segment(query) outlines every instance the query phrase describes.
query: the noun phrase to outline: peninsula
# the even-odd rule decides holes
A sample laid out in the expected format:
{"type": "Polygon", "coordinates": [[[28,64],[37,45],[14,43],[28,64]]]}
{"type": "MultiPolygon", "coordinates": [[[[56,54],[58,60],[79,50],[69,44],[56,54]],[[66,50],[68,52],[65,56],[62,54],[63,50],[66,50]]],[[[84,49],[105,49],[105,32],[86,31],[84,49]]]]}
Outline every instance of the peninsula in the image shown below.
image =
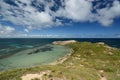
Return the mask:
{"type": "Polygon", "coordinates": [[[120,49],[110,47],[104,43],[102,42],[98,43],[84,42],[79,42],[72,40],[68,41],[57,41],[53,42],[53,44],[58,45],[63,45],[68,47],[72,49],[73,51],[70,56],[66,56],[63,58],[60,59],[66,59],[61,63],[59,63],[59,59],[58,62],[59,64],[51,65],[51,64],[39,66],[34,67],[30,68],[28,68],[18,69],[5,71],[0,73],[0,80],[120,80],[120,49]]]}
{"type": "Polygon", "coordinates": [[[64,45],[77,42],[78,41],[72,40],[69,40],[65,41],[54,41],[53,44],[56,45],[64,45]]]}

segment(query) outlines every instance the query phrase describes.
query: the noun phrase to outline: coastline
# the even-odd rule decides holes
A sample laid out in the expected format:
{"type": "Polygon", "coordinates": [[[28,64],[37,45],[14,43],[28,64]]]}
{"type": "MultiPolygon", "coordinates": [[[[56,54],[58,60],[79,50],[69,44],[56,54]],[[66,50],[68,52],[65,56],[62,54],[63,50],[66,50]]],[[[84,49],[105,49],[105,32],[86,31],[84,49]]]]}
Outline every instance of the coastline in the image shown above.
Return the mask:
{"type": "MultiPolygon", "coordinates": [[[[21,76],[21,79],[23,80],[27,80],[36,79],[34,78],[38,79],[37,78],[41,80],[42,80],[44,75],[46,74],[47,75],[51,75],[49,74],[53,71],[49,70],[44,70],[46,71],[40,71],[38,75],[38,73],[31,74],[31,73],[21,76]]],[[[63,62],[67,60],[71,55],[72,53],[73,55],[74,51],[71,47],[70,49],[70,52],[65,55],[62,57],[58,59],[51,63],[46,64],[46,66],[57,66],[59,64],[63,64],[63,62]]],[[[55,45],[59,45],[61,44],[53,44],[55,45]]],[[[64,46],[66,45],[61,45],[63,46],[64,46]]],[[[52,79],[55,80],[57,79],[52,79]]],[[[67,44],[69,44],[68,42],[67,44]]],[[[71,42],[70,41],[70,43],[71,43],[71,42]]],[[[41,64],[41,66],[42,66],[42,65],[41,64]]],[[[44,66],[44,65],[43,64],[43,66],[44,66]]]]}
{"type": "Polygon", "coordinates": [[[119,80],[120,78],[119,66],[120,60],[120,55],[119,57],[120,50],[109,46],[105,44],[100,42],[100,43],[81,42],[80,42],[76,42],[78,43],[74,43],[65,45],[62,46],[66,46],[70,48],[70,52],[57,60],[49,64],[47,64],[30,68],[14,70],[12,71],[8,71],[1,73],[0,74],[0,80],[5,80],[3,79],[10,80],[14,79],[29,80],[40,80],[73,80],[73,79],[77,80],[81,79],[90,80],[119,80]],[[8,78],[11,76],[12,76],[10,79],[8,78]],[[72,54],[74,55],[71,55],[72,54]]]}
{"type": "Polygon", "coordinates": [[[65,61],[70,57],[73,52],[74,54],[74,50],[71,48],[70,47],[70,52],[68,53],[62,57],[51,63],[47,64],[48,65],[54,65],[61,64],[65,61]]]}
{"type": "MultiPolygon", "coordinates": [[[[8,63],[6,62],[9,60],[9,63],[10,61],[12,65],[16,67],[11,67],[8,69],[4,68],[4,66],[5,66],[6,68],[7,64],[0,68],[1,68],[1,71],[4,71],[12,69],[28,68],[39,66],[43,65],[47,65],[58,60],[60,58],[66,55],[67,54],[69,54],[70,50],[70,48],[60,45],[59,45],[47,44],[49,45],[42,46],[25,50],[22,51],[13,56],[7,58],[6,57],[3,61],[1,59],[1,64],[2,64],[8,63]],[[43,51],[42,53],[42,50],[46,50],[46,47],[48,50],[49,51],[43,51]],[[51,48],[52,49],[49,49],[47,48],[51,48]],[[19,65],[21,66],[16,66],[19,65]],[[7,59],[6,61],[5,59],[6,59],[7,59]],[[34,63],[36,64],[33,64],[34,63]]],[[[1,66],[3,65],[0,65],[1,66]]]]}
{"type": "MultiPolygon", "coordinates": [[[[73,49],[69,47],[67,48],[70,48],[70,52],[62,57],[53,62],[47,65],[54,65],[61,64],[65,61],[70,57],[73,52],[74,54],[74,50],[73,49]]],[[[74,40],[69,40],[65,41],[55,41],[51,43],[54,45],[60,45],[64,46],[71,43],[76,43],[78,41],[74,40]]]]}

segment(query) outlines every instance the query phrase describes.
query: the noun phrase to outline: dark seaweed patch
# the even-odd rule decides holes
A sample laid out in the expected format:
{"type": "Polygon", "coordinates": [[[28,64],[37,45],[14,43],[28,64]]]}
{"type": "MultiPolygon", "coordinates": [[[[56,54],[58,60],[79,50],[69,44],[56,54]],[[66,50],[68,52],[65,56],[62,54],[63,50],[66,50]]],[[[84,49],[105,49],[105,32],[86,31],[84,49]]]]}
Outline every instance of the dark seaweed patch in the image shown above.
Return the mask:
{"type": "Polygon", "coordinates": [[[25,49],[26,48],[22,49],[15,49],[8,51],[3,54],[0,55],[0,59],[3,59],[11,56],[17,53],[17,52],[21,52],[20,51],[25,49]]]}
{"type": "Polygon", "coordinates": [[[35,54],[39,52],[41,52],[52,51],[53,49],[54,48],[50,46],[46,46],[38,49],[34,49],[32,52],[28,53],[28,55],[35,54]]]}

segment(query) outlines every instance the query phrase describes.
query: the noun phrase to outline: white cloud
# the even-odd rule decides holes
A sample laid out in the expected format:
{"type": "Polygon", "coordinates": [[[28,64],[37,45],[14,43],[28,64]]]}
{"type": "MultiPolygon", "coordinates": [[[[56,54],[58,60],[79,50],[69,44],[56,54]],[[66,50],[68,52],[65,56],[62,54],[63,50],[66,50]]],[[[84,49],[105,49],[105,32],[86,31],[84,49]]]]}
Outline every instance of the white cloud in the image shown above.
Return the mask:
{"type": "Polygon", "coordinates": [[[48,27],[53,24],[52,17],[49,13],[47,7],[46,10],[44,12],[40,12],[30,4],[31,2],[31,0],[27,1],[22,0],[21,2],[26,3],[26,6],[24,6],[16,1],[15,3],[20,7],[13,6],[8,4],[3,1],[5,0],[1,0],[0,3],[1,10],[0,13],[3,17],[3,19],[1,20],[8,21],[9,21],[17,25],[30,26],[34,26],[33,29],[35,28],[39,28],[48,27]]]}
{"type": "Polygon", "coordinates": [[[92,3],[86,0],[65,0],[65,5],[64,3],[65,7],[66,8],[61,8],[61,9],[57,11],[56,15],[66,17],[64,18],[72,19],[74,21],[88,21],[90,17],[89,15],[91,14],[92,7],[92,3]]]}
{"type": "Polygon", "coordinates": [[[106,7],[102,9],[99,9],[98,12],[98,16],[94,18],[97,18],[98,22],[105,26],[108,26],[113,23],[114,19],[120,17],[120,2],[116,0],[113,2],[113,3],[112,7],[106,7]]]}
{"type": "Polygon", "coordinates": [[[0,0],[0,15],[4,18],[1,18],[1,21],[9,21],[16,25],[20,25],[25,26],[25,27],[24,31],[29,32],[29,30],[34,29],[39,29],[49,27],[57,26],[62,25],[67,23],[63,23],[60,19],[56,19],[55,17],[59,17],[64,18],[71,19],[71,22],[84,22],[86,21],[95,22],[95,21],[100,23],[105,26],[108,26],[113,23],[115,18],[120,17],[120,2],[118,0],[114,0],[113,5],[110,7],[108,6],[104,8],[100,9],[96,9],[97,11],[97,13],[92,13],[92,9],[95,7],[92,4],[93,1],[96,1],[94,0],[60,0],[62,5],[62,6],[66,6],[65,7],[61,7],[55,12],[50,9],[55,4],[54,0],[51,0],[51,2],[47,2],[44,0],[35,0],[38,2],[34,4],[40,7],[40,4],[43,4],[44,6],[44,10],[42,11],[38,11],[40,10],[30,5],[33,0],[12,0],[19,6],[14,6],[6,3],[4,0],[0,0]],[[20,1],[21,3],[17,2],[20,1]],[[22,5],[25,4],[27,5],[22,5]]]}
{"type": "Polygon", "coordinates": [[[8,26],[4,26],[0,24],[0,36],[9,36],[10,34],[10,36],[14,33],[15,29],[12,27],[8,26]]]}
{"type": "Polygon", "coordinates": [[[29,30],[28,29],[24,29],[25,32],[29,32],[29,30]]]}

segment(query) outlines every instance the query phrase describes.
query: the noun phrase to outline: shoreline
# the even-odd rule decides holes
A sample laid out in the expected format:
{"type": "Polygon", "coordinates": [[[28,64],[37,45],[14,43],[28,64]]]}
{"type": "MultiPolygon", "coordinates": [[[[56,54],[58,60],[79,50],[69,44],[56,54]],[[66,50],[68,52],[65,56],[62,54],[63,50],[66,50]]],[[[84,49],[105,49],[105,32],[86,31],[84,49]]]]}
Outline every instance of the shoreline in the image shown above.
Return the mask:
{"type": "MultiPolygon", "coordinates": [[[[73,49],[69,47],[67,48],[70,48],[70,52],[62,57],[47,65],[54,65],[61,64],[65,61],[70,57],[73,52],[74,54],[74,50],[73,49]]],[[[52,44],[55,45],[60,45],[64,46],[71,43],[76,43],[78,41],[74,40],[68,40],[64,41],[53,41],[52,44]]]]}
{"type": "Polygon", "coordinates": [[[46,64],[49,65],[54,65],[61,64],[65,61],[70,57],[73,52],[74,54],[74,50],[71,48],[70,47],[70,52],[65,55],[62,57],[58,59],[51,63],[46,64]]]}
{"type": "MultiPolygon", "coordinates": [[[[48,65],[54,65],[61,64],[69,58],[74,52],[75,51],[71,48],[70,47],[70,52],[62,57],[58,59],[51,63],[45,64],[48,65]]],[[[54,45],[60,45],[65,46],[67,44],[74,43],[78,41],[73,40],[70,40],[66,41],[58,41],[58,44],[56,40],[55,43],[53,42],[54,45]],[[71,43],[71,41],[72,41],[72,42],[71,43]],[[63,44],[64,43],[66,44],[63,44]]],[[[103,46],[109,49],[116,50],[114,49],[118,49],[120,48],[115,48],[105,44],[104,42],[97,42],[98,45],[105,45],[103,46]]]]}
{"type": "MultiPolygon", "coordinates": [[[[61,64],[69,58],[74,52],[74,50],[72,48],[68,47],[70,50],[70,51],[71,52],[67,53],[61,57],[51,62],[43,64],[33,66],[29,67],[25,67],[26,68],[31,68],[45,65],[54,65],[61,64]]],[[[57,41],[52,42],[53,45],[56,45],[66,46],[66,44],[74,43],[78,42],[74,40],[67,40],[65,41],[57,41]],[[62,44],[63,42],[64,44],[65,45],[62,44]],[[55,42],[55,44],[53,43],[55,42]]],[[[119,48],[115,48],[107,45],[103,42],[97,42],[98,45],[102,45],[108,49],[110,50],[110,49],[114,50],[119,48]]],[[[24,69],[24,67],[23,68],[14,68],[17,69],[24,69]]],[[[111,53],[107,53],[111,55],[113,54],[111,53]]],[[[13,69],[7,69],[10,70],[15,70],[13,69]]],[[[7,70],[2,70],[5,71],[7,70]]],[[[0,70],[0,72],[1,72],[1,71],[0,70]]]]}
{"type": "MultiPolygon", "coordinates": [[[[29,73],[22,76],[21,77],[22,80],[27,80],[36,79],[34,78],[42,80],[44,75],[51,75],[49,74],[53,71],[49,70],[44,70],[46,71],[41,71],[38,73],[29,73]]],[[[74,50],[71,48],[70,47],[70,52],[62,57],[58,59],[51,63],[45,64],[49,66],[50,65],[51,66],[55,66],[59,64],[63,64],[63,62],[67,60],[71,55],[73,52],[74,54],[74,50]]]]}
{"type": "MultiPolygon", "coordinates": [[[[67,47],[67,50],[68,48],[69,52],[67,52],[63,55],[62,56],[55,59],[55,60],[48,63],[38,64],[40,65],[35,65],[27,67],[23,67],[19,68],[21,67],[17,68],[12,68],[4,70],[0,70],[0,72],[11,71],[11,70],[22,69],[31,68],[40,66],[49,65],[54,65],[61,64],[69,57],[70,57],[73,52],[73,49],[68,47],[64,45],[60,45],[60,46],[67,47]]],[[[38,49],[42,47],[40,47],[35,48],[38,49]]],[[[33,48],[32,48],[33,51],[35,49],[33,48]]],[[[53,45],[56,45],[54,44],[50,43],[53,45]]],[[[58,43],[58,45],[59,45],[59,44],[58,43]]],[[[30,50],[31,50],[31,49],[30,49],[30,50]]]]}
{"type": "MultiPolygon", "coordinates": [[[[50,63],[43,65],[36,66],[28,68],[12,70],[6,71],[2,73],[0,73],[0,80],[5,80],[3,79],[10,80],[16,79],[29,80],[33,79],[48,80],[59,80],[57,79],[64,80],[82,79],[91,80],[103,80],[115,79],[113,78],[119,79],[119,74],[120,76],[119,69],[119,65],[113,65],[115,64],[119,64],[119,55],[120,51],[119,49],[115,49],[101,42],[97,43],[83,42],[79,42],[77,43],[65,45],[61,45],[68,47],[70,51],[68,52],[64,55],[60,57],[54,61],[50,63]],[[112,75],[108,75],[111,73],[112,73],[112,75]],[[81,76],[84,75],[86,76],[81,76]],[[7,76],[6,74],[7,72],[7,76]],[[13,77],[10,77],[11,76],[13,77]],[[78,77],[79,76],[81,77],[78,77]]],[[[59,45],[58,43],[57,45],[59,45]]]]}

